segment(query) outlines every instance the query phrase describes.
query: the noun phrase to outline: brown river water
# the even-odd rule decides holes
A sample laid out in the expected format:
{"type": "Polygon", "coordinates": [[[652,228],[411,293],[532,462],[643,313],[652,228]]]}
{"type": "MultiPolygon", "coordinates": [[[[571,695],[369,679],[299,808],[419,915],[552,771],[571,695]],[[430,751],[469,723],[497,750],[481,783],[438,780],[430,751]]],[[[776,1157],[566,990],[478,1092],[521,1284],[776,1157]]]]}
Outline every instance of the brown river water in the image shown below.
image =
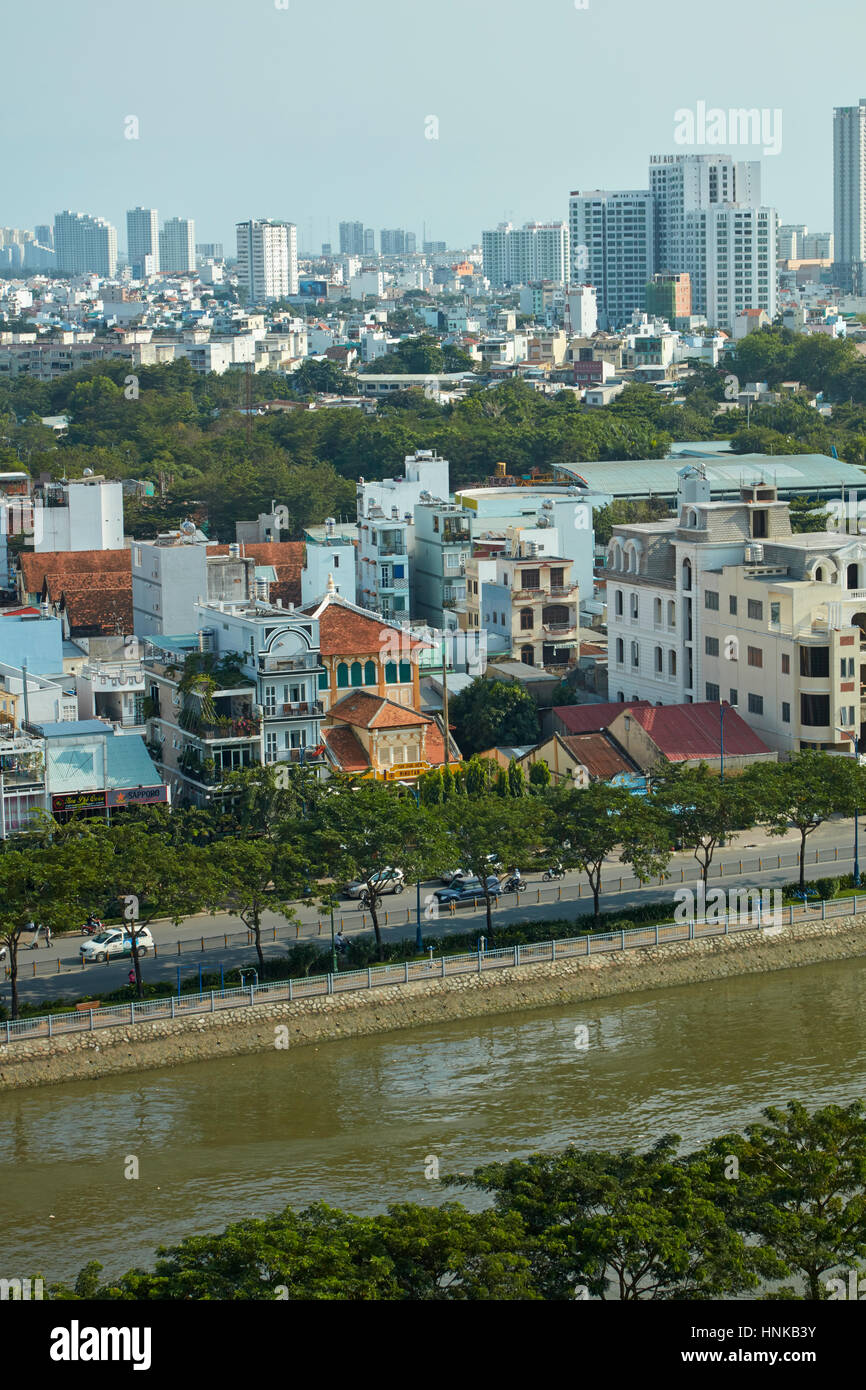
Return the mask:
{"type": "Polygon", "coordinates": [[[812,1106],[866,1096],[866,959],[861,959],[416,1029],[0,1096],[0,1277],[68,1278],[94,1258],[112,1275],[152,1261],[154,1248],[189,1234],[220,1230],[231,1220],[321,1200],[363,1213],[403,1199],[432,1204],[452,1195],[479,1206],[481,1198],[449,1191],[424,1176],[436,1158],[442,1172],[463,1172],[490,1160],[560,1147],[571,1141],[590,1147],[648,1145],[664,1133],[677,1133],[688,1146],[758,1117],[762,1106],[797,1098],[812,1106]],[[579,1027],[588,1033],[588,1047],[574,1047],[579,1027]]]}

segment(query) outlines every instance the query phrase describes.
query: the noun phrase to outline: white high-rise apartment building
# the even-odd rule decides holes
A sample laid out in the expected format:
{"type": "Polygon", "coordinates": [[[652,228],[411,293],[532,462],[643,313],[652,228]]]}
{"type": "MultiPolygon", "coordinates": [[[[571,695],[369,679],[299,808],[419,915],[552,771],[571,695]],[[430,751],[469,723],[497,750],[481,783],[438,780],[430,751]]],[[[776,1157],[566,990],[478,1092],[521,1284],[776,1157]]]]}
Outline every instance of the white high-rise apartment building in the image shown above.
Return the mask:
{"type": "Polygon", "coordinates": [[[569,204],[569,225],[571,252],[571,278],[573,282],[593,285],[597,291],[599,322],[603,329],[617,328],[627,323],[636,309],[645,309],[646,288],[655,268],[653,198],[646,190],[611,192],[597,190],[585,193],[571,192],[569,204]]]}
{"type": "Polygon", "coordinates": [[[57,268],[61,274],[75,275],[92,273],[105,277],[114,277],[117,267],[117,230],[104,219],[66,210],[55,215],[54,234],[57,268]]]}
{"type": "Polygon", "coordinates": [[[862,293],[866,278],[864,267],[866,263],[866,99],[861,99],[858,106],[836,108],[834,112],[834,226],[835,278],[844,289],[862,293]]]}
{"type": "Polygon", "coordinates": [[[788,503],[779,500],[775,483],[743,482],[738,500],[713,501],[703,469],[689,465],[681,471],[676,517],[651,523],[615,525],[606,560],[610,699],[644,699],[656,704],[727,702],[771,747],[783,751],[814,749],[850,753],[851,744],[839,730],[866,737],[866,724],[859,698],[866,625],[863,596],[866,573],[866,547],[859,537],[827,531],[793,534],[788,503]]]}
{"type": "Polygon", "coordinates": [[[237,224],[237,269],[241,287],[246,290],[249,303],[253,304],[298,294],[297,228],[294,224],[267,220],[252,220],[237,224]]]}
{"type": "Polygon", "coordinates": [[[127,211],[127,254],[130,265],[145,267],[147,256],[152,258],[150,268],[153,273],[160,271],[160,249],[158,233],[158,214],[156,209],[138,207],[127,211]]]}
{"type": "Polygon", "coordinates": [[[531,222],[516,230],[510,223],[502,223],[494,230],[482,232],[483,273],[494,289],[512,285],[522,285],[545,280],[565,285],[569,271],[569,237],[567,225],[563,222],[543,223],[531,222]]]}
{"type": "Polygon", "coordinates": [[[778,216],[773,208],[723,205],[686,214],[686,246],[692,281],[694,310],[705,313],[710,326],[731,332],[737,315],[748,309],[763,309],[772,320],[777,313],[777,250],[778,216]]]}
{"type": "Polygon", "coordinates": [[[167,220],[159,236],[159,266],[165,272],[179,274],[195,271],[195,256],[194,223],[193,219],[173,218],[167,220]]]}
{"type": "Polygon", "coordinates": [[[649,181],[654,203],[656,269],[692,273],[688,258],[686,219],[688,213],[728,202],[757,207],[761,202],[761,170],[759,161],[738,161],[726,155],[685,154],[651,156],[649,181]]]}

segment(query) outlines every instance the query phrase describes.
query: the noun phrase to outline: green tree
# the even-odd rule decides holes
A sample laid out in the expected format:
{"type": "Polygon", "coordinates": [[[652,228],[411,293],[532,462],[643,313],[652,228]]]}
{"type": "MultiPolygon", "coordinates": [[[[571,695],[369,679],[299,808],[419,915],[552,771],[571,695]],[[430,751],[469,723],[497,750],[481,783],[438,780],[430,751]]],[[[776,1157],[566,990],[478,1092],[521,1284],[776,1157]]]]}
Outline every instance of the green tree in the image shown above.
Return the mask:
{"type": "Polygon", "coordinates": [[[207,903],[210,885],[209,865],[204,850],[185,843],[175,843],[159,834],[149,833],[144,824],[118,818],[112,826],[94,825],[89,832],[87,851],[93,875],[97,873],[106,904],[121,914],[129,937],[138,998],[143,997],[140,957],[147,949],[140,944],[140,935],[156,917],[165,917],[178,924],[207,903]]]}
{"type": "Polygon", "coordinates": [[[543,1299],[572,1299],[581,1287],[594,1297],[631,1301],[649,1299],[718,1299],[749,1290],[758,1284],[758,1271],[770,1266],[729,1223],[717,1200],[717,1186],[703,1161],[676,1158],[677,1136],[666,1136],[645,1153],[584,1151],[573,1146],[560,1153],[478,1167],[467,1184],[493,1194],[497,1212],[519,1217],[528,1231],[534,1281],[543,1299]]]}
{"type": "Polygon", "coordinates": [[[695,768],[681,768],[676,765],[666,766],[657,777],[655,803],[667,812],[673,837],[692,849],[700,868],[702,880],[706,883],[716,848],[736,833],[755,824],[760,809],[753,794],[755,785],[741,776],[728,777],[724,781],[703,763],[695,768]]]}
{"type": "Polygon", "coordinates": [[[379,915],[389,884],[383,870],[401,869],[407,881],[421,880],[443,869],[449,854],[437,814],[382,782],[366,779],[323,797],[303,829],[312,876],[318,880],[361,881],[364,885],[364,901],[372,921],[379,960],[384,959],[379,915]]]}
{"type": "Polygon", "coordinates": [[[835,815],[852,815],[856,806],[866,805],[866,774],[853,759],[833,756],[814,750],[802,750],[783,763],[754,765],[741,780],[750,797],[756,821],[766,827],[773,836],[782,836],[794,828],[800,836],[799,865],[799,884],[801,891],[805,889],[805,867],[807,839],[824,822],[835,815]]]}
{"type": "Polygon", "coordinates": [[[723,1214],[737,1229],[775,1255],[783,1266],[783,1274],[794,1274],[805,1281],[809,1299],[819,1300],[828,1298],[827,1280],[843,1276],[866,1255],[866,1113],[860,1100],[845,1106],[832,1104],[810,1113],[801,1103],[792,1101],[783,1110],[773,1106],[762,1111],[766,1122],[747,1125],[744,1133],[720,1137],[707,1149],[719,1168],[730,1167],[731,1155],[739,1164],[738,1181],[718,1184],[723,1214]]]}
{"type": "Polygon", "coordinates": [[[457,742],[465,754],[472,755],[499,745],[518,746],[536,744],[539,734],[539,725],[537,708],[531,696],[517,684],[478,677],[450,703],[450,717],[456,733],[457,742]]]}
{"type": "Polygon", "coordinates": [[[593,895],[594,919],[599,920],[603,867],[618,847],[621,851],[620,860],[631,864],[638,877],[647,878],[663,872],[670,856],[657,822],[653,823],[638,799],[626,791],[603,782],[592,782],[587,788],[574,788],[561,783],[551,792],[547,807],[548,836],[558,847],[557,852],[563,860],[586,874],[593,895]],[[632,828],[639,819],[641,829],[632,828]]]}
{"type": "Polygon", "coordinates": [[[529,782],[532,790],[538,792],[543,792],[550,786],[551,780],[551,773],[547,763],[543,760],[539,760],[531,765],[529,775],[529,782]]]}
{"type": "Polygon", "coordinates": [[[19,967],[18,953],[22,936],[32,930],[32,924],[50,928],[52,932],[67,930],[72,926],[82,898],[87,894],[90,877],[90,865],[73,846],[46,844],[5,850],[0,856],[0,947],[5,947],[8,953],[11,1017],[16,1020],[19,1015],[19,996],[18,989],[19,967]]]}
{"type": "Polygon", "coordinates": [[[542,807],[536,798],[523,797],[516,799],[507,796],[476,799],[467,798],[442,807],[442,820],[453,859],[479,880],[485,904],[488,941],[493,938],[492,899],[488,879],[491,875],[490,856],[495,855],[506,866],[516,866],[539,844],[543,834],[544,817],[542,807]]]}
{"type": "Polygon", "coordinates": [[[288,920],[296,920],[296,914],[291,904],[302,889],[302,876],[296,859],[292,865],[294,872],[290,872],[287,862],[287,848],[284,842],[279,845],[265,839],[226,839],[214,845],[209,852],[209,862],[212,878],[209,889],[209,905],[211,910],[222,909],[238,916],[253,936],[260,971],[264,973],[265,963],[261,940],[261,930],[265,911],[275,913],[288,920]]]}

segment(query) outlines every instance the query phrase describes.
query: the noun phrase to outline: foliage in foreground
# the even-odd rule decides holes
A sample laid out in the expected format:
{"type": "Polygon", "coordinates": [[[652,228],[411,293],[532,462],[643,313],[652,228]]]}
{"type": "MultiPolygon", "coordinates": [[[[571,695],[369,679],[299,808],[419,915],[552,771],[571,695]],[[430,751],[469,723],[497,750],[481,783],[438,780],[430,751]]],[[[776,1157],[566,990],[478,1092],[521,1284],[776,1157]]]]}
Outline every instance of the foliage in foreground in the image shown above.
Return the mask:
{"type": "Polygon", "coordinates": [[[844,1278],[866,1255],[866,1111],[860,1100],[845,1107],[831,1104],[810,1114],[800,1102],[763,1111],[764,1119],[680,1156],[677,1136],[662,1136],[647,1152],[566,1149],[476,1168],[472,1174],[446,1177],[443,1184],[480,1190],[492,1197],[492,1208],[475,1213],[450,1200],[435,1208],[402,1202],[373,1217],[360,1217],[320,1203],[297,1213],[289,1207],[267,1219],[235,1222],[220,1234],[190,1237],[171,1247],[159,1247],[154,1270],[134,1268],[115,1280],[101,1281],[102,1265],[90,1262],[71,1286],[55,1284],[49,1292],[52,1299],[438,1301],[614,1299],[621,1300],[710,1300],[757,1292],[767,1298],[828,1299],[832,1278],[844,1278]]]}

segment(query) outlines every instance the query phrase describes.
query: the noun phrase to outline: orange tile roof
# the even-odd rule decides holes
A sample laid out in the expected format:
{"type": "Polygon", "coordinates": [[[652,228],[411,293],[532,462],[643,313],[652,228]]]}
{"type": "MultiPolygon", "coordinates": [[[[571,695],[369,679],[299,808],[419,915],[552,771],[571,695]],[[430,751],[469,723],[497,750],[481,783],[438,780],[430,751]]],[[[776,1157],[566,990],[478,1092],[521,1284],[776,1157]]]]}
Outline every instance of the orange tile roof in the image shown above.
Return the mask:
{"type": "Polygon", "coordinates": [[[397,728],[432,724],[432,720],[411,708],[397,704],[385,698],[358,691],[346,696],[329,710],[328,718],[366,728],[397,728]]]}
{"type": "MultiPolygon", "coordinates": [[[[56,599],[67,614],[71,635],[130,635],[134,630],[131,577],[127,583],[112,585],[105,583],[99,584],[67,585],[56,599]]],[[[103,581],[109,576],[100,576],[103,581]]]]}
{"type": "Polygon", "coordinates": [[[366,771],[370,766],[369,760],[365,751],[353,731],[346,726],[322,727],[322,737],[334,759],[342,770],[347,772],[366,771]]]}
{"type": "Polygon", "coordinates": [[[26,592],[31,593],[41,592],[46,576],[80,577],[80,582],[86,582],[86,577],[109,573],[129,575],[131,584],[131,554],[130,549],[40,552],[21,551],[19,561],[26,592]]]}
{"type": "Polygon", "coordinates": [[[320,650],[323,656],[379,656],[390,651],[391,643],[396,647],[398,638],[401,644],[399,654],[405,659],[409,652],[423,649],[431,644],[412,639],[396,625],[371,612],[359,609],[347,603],[337,595],[327,595],[324,600],[306,606],[304,612],[311,616],[318,613],[320,641],[320,650]]]}

